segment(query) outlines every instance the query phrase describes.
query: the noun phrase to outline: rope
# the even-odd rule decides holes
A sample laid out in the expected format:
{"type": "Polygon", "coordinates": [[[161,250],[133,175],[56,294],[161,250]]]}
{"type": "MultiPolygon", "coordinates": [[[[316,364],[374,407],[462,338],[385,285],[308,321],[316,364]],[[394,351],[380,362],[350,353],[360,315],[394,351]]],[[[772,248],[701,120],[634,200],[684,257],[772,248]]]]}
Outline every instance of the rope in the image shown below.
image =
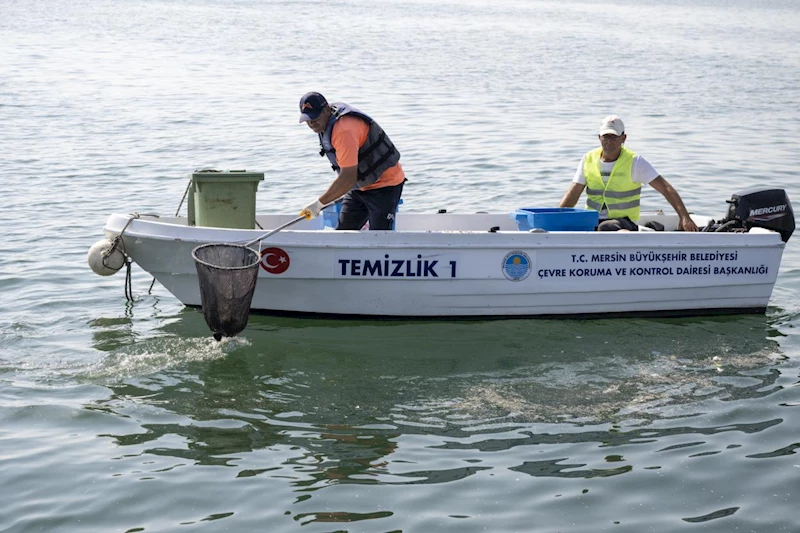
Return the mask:
{"type": "Polygon", "coordinates": [[[132,260],[126,252],[123,238],[123,235],[133,220],[142,217],[139,213],[135,212],[130,215],[129,220],[117,236],[112,241],[112,245],[103,257],[103,263],[105,266],[105,259],[115,250],[119,247],[125,259],[126,270],[125,287],[124,286],[126,300],[130,301],[134,300],[132,289],[132,260]]]}
{"type": "MultiPolygon", "coordinates": [[[[143,213],[141,214],[134,212],[131,215],[132,218],[128,220],[128,222],[119,234],[120,238],[130,224],[133,218],[140,218],[143,216],[158,218],[162,218],[154,213],[143,213]]],[[[157,284],[156,283],[156,279],[153,275],[153,281],[150,282],[150,288],[146,290],[148,295],[153,289],[153,285],[157,284]]],[[[189,192],[188,186],[181,199],[181,204],[183,204],[183,198],[187,198],[186,197],[186,193],[189,192]]],[[[181,205],[178,205],[178,211],[175,212],[176,218],[181,209],[181,205]]],[[[189,185],[193,184],[190,180],[189,185]]]]}
{"type": "Polygon", "coordinates": [[[114,270],[113,266],[109,265],[106,261],[117,248],[119,247],[126,261],[128,257],[125,250],[124,243],[122,240],[121,235],[114,238],[111,242],[111,246],[102,256],[102,264],[107,268],[114,270]]]}
{"type": "Polygon", "coordinates": [[[192,179],[192,175],[190,175],[189,178],[189,182],[187,185],[186,189],[177,209],[174,217],[178,217],[183,203],[186,198],[191,187],[193,181],[192,179]]]}
{"type": "Polygon", "coordinates": [[[125,291],[126,300],[133,302],[134,300],[132,289],[132,276],[131,274],[132,270],[131,266],[133,261],[128,257],[126,257],[126,266],[125,291]]]}

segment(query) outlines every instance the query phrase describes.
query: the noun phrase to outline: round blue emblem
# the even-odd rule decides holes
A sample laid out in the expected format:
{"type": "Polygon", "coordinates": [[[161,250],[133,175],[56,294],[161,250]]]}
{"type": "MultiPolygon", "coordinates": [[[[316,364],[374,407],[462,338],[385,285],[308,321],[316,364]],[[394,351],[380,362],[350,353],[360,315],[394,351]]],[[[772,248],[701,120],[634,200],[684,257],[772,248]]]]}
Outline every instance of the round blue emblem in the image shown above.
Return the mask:
{"type": "Polygon", "coordinates": [[[503,260],[503,272],[506,278],[512,281],[521,281],[528,277],[531,271],[531,262],[529,256],[525,253],[521,251],[513,251],[508,253],[503,260]]]}

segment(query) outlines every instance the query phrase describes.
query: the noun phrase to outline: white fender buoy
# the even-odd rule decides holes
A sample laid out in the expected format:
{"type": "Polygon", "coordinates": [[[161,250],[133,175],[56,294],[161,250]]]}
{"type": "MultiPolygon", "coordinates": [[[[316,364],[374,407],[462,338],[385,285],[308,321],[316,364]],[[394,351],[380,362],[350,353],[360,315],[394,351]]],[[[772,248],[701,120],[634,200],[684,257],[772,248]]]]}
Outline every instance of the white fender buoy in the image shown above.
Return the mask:
{"type": "Polygon", "coordinates": [[[125,255],[119,247],[114,247],[113,243],[107,239],[102,239],[93,244],[88,251],[87,260],[92,271],[101,276],[109,276],[114,274],[121,269],[125,262],[125,255]]]}

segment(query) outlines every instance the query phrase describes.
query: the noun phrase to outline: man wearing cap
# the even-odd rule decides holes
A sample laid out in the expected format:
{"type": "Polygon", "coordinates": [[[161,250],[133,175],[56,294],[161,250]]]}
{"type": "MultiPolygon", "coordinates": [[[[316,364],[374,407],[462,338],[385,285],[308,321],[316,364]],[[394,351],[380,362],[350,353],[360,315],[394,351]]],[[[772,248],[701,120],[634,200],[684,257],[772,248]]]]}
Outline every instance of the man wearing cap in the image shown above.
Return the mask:
{"type": "Polygon", "coordinates": [[[660,192],[675,210],[679,217],[678,228],[687,231],[698,231],[677,191],[652,166],[645,158],[623,147],[626,137],[623,121],[615,114],[603,119],[598,136],[602,146],[585,154],[579,165],[571,186],[561,200],[559,207],[574,207],[585,187],[587,192],[587,208],[599,211],[600,222],[597,231],[615,231],[622,230],[637,231],[640,211],[640,194],[642,184],[648,184],[660,192]]]}
{"type": "Polygon", "coordinates": [[[390,230],[393,226],[394,218],[406,179],[404,172],[399,162],[400,154],[384,131],[372,118],[346,103],[334,103],[329,105],[324,96],[316,92],[309,92],[300,99],[300,123],[305,122],[319,137],[321,149],[319,154],[327,156],[337,176],[325,193],[301,211],[301,215],[310,218],[318,216],[324,206],[344,196],[337,226],[337,230],[358,230],[368,221],[370,230],[390,230]]]}

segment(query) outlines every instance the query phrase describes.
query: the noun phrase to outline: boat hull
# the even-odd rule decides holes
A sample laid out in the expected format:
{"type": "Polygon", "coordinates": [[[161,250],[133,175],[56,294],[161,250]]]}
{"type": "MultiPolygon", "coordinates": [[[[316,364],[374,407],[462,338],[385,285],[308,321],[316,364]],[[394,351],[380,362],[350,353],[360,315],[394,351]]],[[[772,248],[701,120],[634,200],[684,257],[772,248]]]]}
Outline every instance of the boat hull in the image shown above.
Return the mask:
{"type": "MultiPolygon", "coordinates": [[[[568,232],[534,233],[518,231],[501,215],[470,215],[463,219],[409,214],[405,226],[411,229],[388,232],[363,231],[339,232],[316,228],[283,230],[262,243],[263,255],[251,310],[258,312],[284,314],[344,315],[380,317],[554,317],[608,315],[682,316],[703,314],[764,313],[776,280],[784,245],[777,233],[762,230],[748,233],[620,232],[568,232]]],[[[133,219],[125,215],[111,215],[104,230],[110,238],[123,232],[126,253],[186,306],[201,306],[199,287],[191,250],[206,242],[247,242],[265,232],[261,230],[235,230],[189,227],[179,219],[133,219]]],[[[276,215],[264,219],[264,227],[275,227],[289,218],[276,215]]],[[[398,229],[404,226],[398,214],[398,229]]]]}

